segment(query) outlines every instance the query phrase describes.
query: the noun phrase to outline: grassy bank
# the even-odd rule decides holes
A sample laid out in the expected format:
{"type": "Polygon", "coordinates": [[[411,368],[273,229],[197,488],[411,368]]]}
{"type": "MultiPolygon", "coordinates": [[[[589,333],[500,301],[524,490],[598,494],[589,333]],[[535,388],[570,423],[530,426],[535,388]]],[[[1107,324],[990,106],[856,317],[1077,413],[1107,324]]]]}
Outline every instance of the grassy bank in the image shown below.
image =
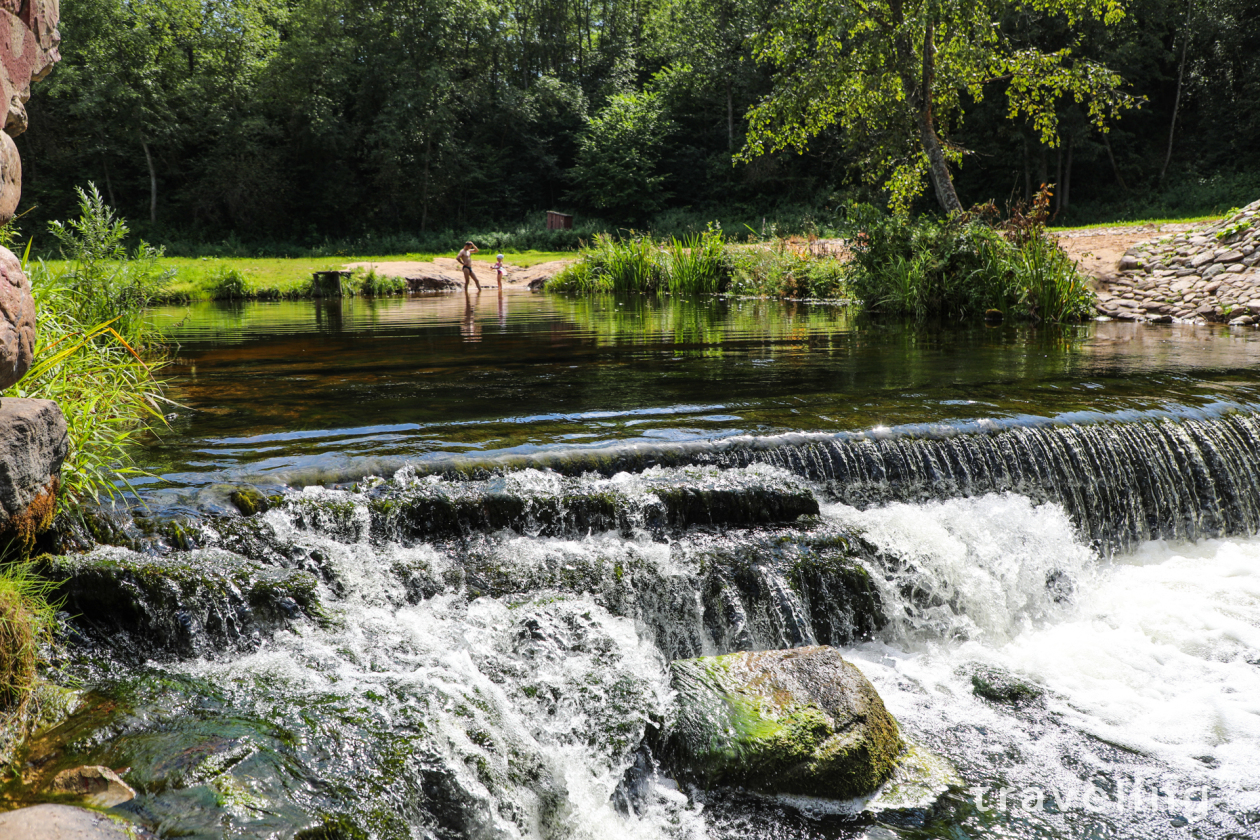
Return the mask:
{"type": "MultiPolygon", "coordinates": [[[[179,302],[220,299],[299,299],[313,297],[312,274],[318,271],[342,270],[349,263],[402,261],[427,262],[439,257],[454,258],[453,251],[445,253],[372,254],[332,258],[264,258],[242,257],[227,258],[157,257],[153,265],[157,272],[166,275],[166,279],[152,299],[156,302],[179,302]]],[[[405,291],[405,282],[360,270],[350,281],[350,290],[357,294],[396,294],[405,291]]],[[[519,267],[527,267],[550,261],[572,257],[573,253],[557,251],[528,251],[516,253],[505,253],[505,261],[519,267]]],[[[58,276],[73,268],[69,261],[60,258],[43,260],[43,269],[49,276],[58,276]]],[[[474,258],[489,268],[496,255],[483,252],[474,258]]]]}

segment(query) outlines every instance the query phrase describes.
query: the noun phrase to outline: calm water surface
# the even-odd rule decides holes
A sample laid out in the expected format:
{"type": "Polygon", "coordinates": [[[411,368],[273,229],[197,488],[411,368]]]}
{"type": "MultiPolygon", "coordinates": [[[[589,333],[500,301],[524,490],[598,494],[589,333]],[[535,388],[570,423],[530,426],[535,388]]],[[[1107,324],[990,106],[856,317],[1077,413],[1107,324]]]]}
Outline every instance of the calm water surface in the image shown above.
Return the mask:
{"type": "Polygon", "coordinates": [[[846,306],[740,300],[659,298],[579,299],[509,290],[506,294],[324,302],[210,303],[154,310],[154,318],[178,349],[169,375],[173,398],[182,403],[169,429],[140,458],[161,480],[149,482],[148,492],[184,498],[202,488],[243,481],[296,486],[391,472],[402,464],[463,454],[532,453],[542,449],[670,442],[789,431],[840,431],[997,418],[1049,417],[1255,402],[1258,333],[1209,327],[1099,323],[1059,329],[1018,326],[924,329],[861,320],[846,306]]]}

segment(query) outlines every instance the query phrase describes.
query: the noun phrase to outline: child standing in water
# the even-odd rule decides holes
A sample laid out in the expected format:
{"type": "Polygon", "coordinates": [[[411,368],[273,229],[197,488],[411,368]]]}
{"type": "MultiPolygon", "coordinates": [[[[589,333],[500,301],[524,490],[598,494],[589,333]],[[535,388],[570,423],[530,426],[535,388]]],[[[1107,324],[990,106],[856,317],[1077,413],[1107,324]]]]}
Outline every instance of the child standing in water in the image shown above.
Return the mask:
{"type": "Polygon", "coordinates": [[[497,255],[497,261],[494,266],[497,278],[498,288],[502,290],[503,279],[506,273],[506,268],[503,262],[505,256],[501,253],[497,255]]]}
{"type": "Polygon", "coordinates": [[[478,279],[472,269],[471,255],[479,250],[472,241],[467,241],[464,247],[457,256],[457,261],[462,267],[464,279],[464,288],[467,293],[470,278],[476,286],[477,290],[480,291],[481,287],[478,279]]]}

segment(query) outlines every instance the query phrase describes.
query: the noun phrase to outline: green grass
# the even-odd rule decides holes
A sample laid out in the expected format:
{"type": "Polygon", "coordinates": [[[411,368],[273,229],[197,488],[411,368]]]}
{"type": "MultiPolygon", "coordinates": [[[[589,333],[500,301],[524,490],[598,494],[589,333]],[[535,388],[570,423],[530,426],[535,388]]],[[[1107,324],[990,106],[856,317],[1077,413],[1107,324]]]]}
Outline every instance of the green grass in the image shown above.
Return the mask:
{"type": "Polygon", "coordinates": [[[1217,222],[1226,216],[1220,214],[1208,214],[1208,215],[1130,220],[1103,222],[1081,225],[1052,226],[1047,229],[1053,232],[1114,228],[1140,227],[1167,224],[1191,224],[1217,222]]]}
{"type": "MultiPolygon", "coordinates": [[[[313,272],[342,269],[347,263],[401,261],[427,262],[437,257],[454,258],[455,251],[441,254],[419,253],[322,258],[229,258],[159,257],[156,264],[159,270],[174,272],[160,295],[164,300],[210,300],[217,296],[243,298],[262,297],[304,297],[309,295],[309,283],[313,272]],[[242,294],[215,295],[225,275],[231,271],[237,272],[243,281],[242,294]]],[[[573,252],[549,251],[525,251],[516,253],[505,253],[505,262],[518,267],[528,267],[550,261],[573,258],[573,252]]],[[[49,259],[43,263],[53,277],[64,272],[71,264],[61,259],[49,259]]],[[[484,251],[474,257],[479,263],[493,264],[496,255],[484,251]]]]}

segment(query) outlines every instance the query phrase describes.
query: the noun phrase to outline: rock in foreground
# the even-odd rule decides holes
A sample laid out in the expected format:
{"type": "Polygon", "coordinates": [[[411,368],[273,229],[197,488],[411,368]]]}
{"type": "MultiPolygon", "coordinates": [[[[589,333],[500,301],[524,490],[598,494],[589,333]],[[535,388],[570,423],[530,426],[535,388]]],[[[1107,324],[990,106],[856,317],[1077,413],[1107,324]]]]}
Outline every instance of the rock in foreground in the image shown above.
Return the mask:
{"type": "MultiPolygon", "coordinates": [[[[0,837],[27,840],[121,840],[139,836],[132,826],[104,815],[80,808],[57,804],[42,804],[0,814],[0,837]]],[[[143,836],[152,836],[145,832],[143,836]]]]}
{"type": "Polygon", "coordinates": [[[892,775],[904,746],[896,723],[869,681],[831,647],[809,647],[790,650],[746,652],[672,662],[672,684],[679,695],[678,721],[665,746],[663,759],[679,777],[707,786],[721,785],[740,786],[764,794],[793,794],[845,800],[870,794],[892,775]]]}
{"type": "Polygon", "coordinates": [[[0,544],[14,540],[24,549],[28,549],[38,533],[48,528],[55,513],[61,466],[68,452],[67,426],[59,407],[53,401],[6,398],[0,405],[0,544]]]}
{"type": "Polygon", "coordinates": [[[208,549],[156,557],[114,547],[102,547],[86,555],[39,558],[39,569],[44,576],[60,582],[53,597],[62,598],[81,642],[109,648],[125,658],[137,660],[205,655],[224,649],[253,650],[265,635],[304,615],[316,616],[319,609],[316,578],[307,572],[266,566],[227,551],[208,549]]]}

